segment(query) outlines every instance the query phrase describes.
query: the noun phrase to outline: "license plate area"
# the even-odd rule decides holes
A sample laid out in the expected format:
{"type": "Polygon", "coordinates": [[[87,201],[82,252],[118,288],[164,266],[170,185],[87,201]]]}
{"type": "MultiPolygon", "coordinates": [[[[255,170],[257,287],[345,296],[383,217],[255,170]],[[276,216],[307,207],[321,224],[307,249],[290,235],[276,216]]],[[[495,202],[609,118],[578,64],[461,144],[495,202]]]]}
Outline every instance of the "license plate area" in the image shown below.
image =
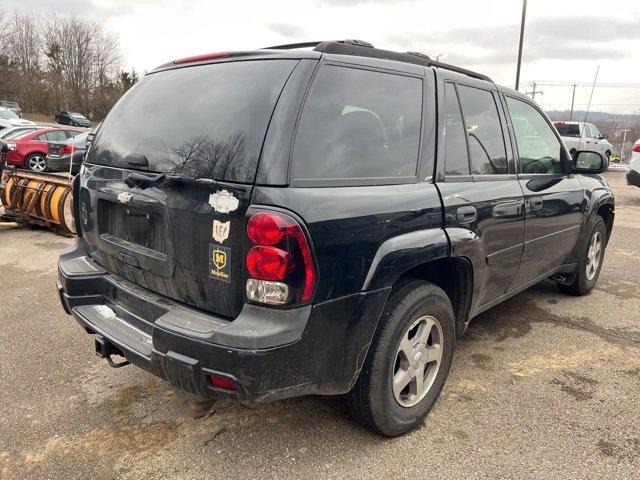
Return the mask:
{"type": "Polygon", "coordinates": [[[151,209],[141,208],[100,200],[98,205],[99,231],[101,237],[107,238],[111,241],[119,241],[120,245],[133,252],[140,253],[148,252],[152,256],[156,254],[165,254],[167,247],[162,216],[151,209]]]}

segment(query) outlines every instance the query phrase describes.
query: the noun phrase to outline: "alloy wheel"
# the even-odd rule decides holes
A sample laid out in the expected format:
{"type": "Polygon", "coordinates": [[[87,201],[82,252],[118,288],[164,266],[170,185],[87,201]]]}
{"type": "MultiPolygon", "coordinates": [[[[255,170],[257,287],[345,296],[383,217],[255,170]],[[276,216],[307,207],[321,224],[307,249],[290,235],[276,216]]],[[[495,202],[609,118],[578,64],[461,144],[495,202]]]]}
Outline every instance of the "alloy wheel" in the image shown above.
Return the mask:
{"type": "Polygon", "coordinates": [[[429,391],[435,380],[442,360],[443,348],[443,337],[442,328],[438,320],[432,316],[424,316],[419,318],[404,332],[395,356],[394,363],[392,383],[393,394],[398,404],[404,407],[412,407],[421,401],[429,391]]]}
{"type": "Polygon", "coordinates": [[[594,278],[598,270],[600,264],[602,253],[602,237],[600,232],[596,231],[591,237],[587,253],[586,272],[586,277],[590,282],[594,278]]]}
{"type": "Polygon", "coordinates": [[[44,156],[40,155],[32,155],[28,161],[28,166],[30,170],[38,172],[43,172],[46,168],[46,160],[44,156]]]}

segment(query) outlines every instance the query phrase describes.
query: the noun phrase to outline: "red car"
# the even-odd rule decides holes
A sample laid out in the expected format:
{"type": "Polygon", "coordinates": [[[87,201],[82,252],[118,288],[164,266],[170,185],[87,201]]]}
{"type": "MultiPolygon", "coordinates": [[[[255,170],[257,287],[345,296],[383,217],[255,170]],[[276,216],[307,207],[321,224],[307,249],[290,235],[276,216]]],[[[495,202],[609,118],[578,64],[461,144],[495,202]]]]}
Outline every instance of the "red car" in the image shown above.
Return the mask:
{"type": "Polygon", "coordinates": [[[7,160],[7,164],[16,166],[38,172],[42,172],[47,170],[47,165],[46,158],[48,151],[48,142],[55,141],[63,142],[83,131],[70,128],[43,128],[28,132],[11,139],[8,143],[9,149],[7,160]]]}

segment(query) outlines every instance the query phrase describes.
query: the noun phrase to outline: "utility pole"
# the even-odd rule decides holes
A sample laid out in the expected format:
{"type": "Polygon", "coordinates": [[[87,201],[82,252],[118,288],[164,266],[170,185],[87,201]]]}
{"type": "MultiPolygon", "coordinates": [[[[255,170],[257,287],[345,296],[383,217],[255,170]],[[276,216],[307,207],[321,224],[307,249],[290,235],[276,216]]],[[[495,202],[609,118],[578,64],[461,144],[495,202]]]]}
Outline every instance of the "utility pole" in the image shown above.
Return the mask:
{"type": "Polygon", "coordinates": [[[521,23],[519,43],[518,55],[516,77],[515,86],[515,90],[519,90],[520,73],[521,67],[522,53],[523,47],[524,31],[526,15],[527,0],[523,0],[522,16],[521,23]]]}
{"type": "Polygon", "coordinates": [[[632,131],[628,129],[624,129],[623,131],[622,129],[623,135],[623,142],[621,152],[621,162],[624,162],[625,158],[625,152],[626,136],[627,132],[628,132],[632,131]]]}
{"type": "Polygon", "coordinates": [[[576,88],[577,86],[581,86],[578,84],[572,84],[573,89],[571,105],[570,118],[569,120],[571,121],[572,119],[574,107],[575,94],[576,88]]]}
{"type": "Polygon", "coordinates": [[[535,100],[536,95],[540,94],[541,96],[543,93],[542,91],[538,91],[536,90],[537,86],[537,83],[535,82],[531,82],[532,87],[532,91],[530,92],[525,92],[525,94],[531,95],[532,100],[536,101],[535,100]]]}

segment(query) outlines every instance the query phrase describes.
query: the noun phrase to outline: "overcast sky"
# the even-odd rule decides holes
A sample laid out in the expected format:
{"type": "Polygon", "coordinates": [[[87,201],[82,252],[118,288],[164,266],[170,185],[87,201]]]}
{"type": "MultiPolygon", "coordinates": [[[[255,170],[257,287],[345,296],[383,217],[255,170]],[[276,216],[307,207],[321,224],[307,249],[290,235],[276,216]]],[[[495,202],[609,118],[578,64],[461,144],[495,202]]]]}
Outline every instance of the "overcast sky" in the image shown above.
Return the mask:
{"type": "MultiPolygon", "coordinates": [[[[514,87],[521,5],[521,0],[308,0],[232,1],[178,0],[2,0],[1,8],[9,10],[71,13],[96,19],[119,36],[125,68],[145,71],[172,59],[207,52],[248,49],[283,43],[314,40],[353,38],[366,40],[381,48],[418,51],[431,55],[447,53],[444,61],[480,71],[491,76],[498,83],[514,87]]],[[[520,90],[531,91],[530,80],[592,83],[596,68],[600,64],[599,82],[640,82],[640,2],[636,0],[529,0],[520,90]]],[[[640,110],[640,88],[614,88],[596,87],[592,109],[628,113],[640,110]]],[[[535,99],[547,109],[568,109],[571,99],[571,87],[547,86],[538,87],[545,93],[535,99]]],[[[585,108],[589,98],[590,86],[582,86],[576,92],[576,108],[585,108]]]]}

